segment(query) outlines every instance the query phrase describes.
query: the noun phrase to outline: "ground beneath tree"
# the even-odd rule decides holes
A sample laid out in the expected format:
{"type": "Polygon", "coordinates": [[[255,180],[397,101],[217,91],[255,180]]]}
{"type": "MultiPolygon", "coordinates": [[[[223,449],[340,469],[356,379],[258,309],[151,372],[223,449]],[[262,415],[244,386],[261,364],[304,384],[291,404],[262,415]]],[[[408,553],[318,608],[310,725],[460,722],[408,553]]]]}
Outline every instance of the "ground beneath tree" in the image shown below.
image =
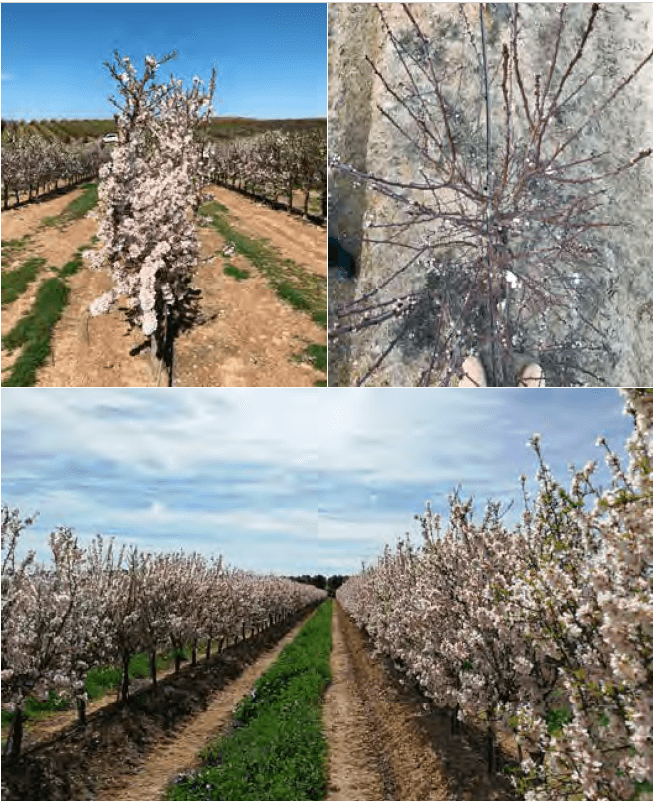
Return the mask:
{"type": "Polygon", "coordinates": [[[451,735],[449,716],[431,706],[426,699],[386,662],[373,656],[371,647],[337,602],[334,606],[332,666],[333,682],[325,696],[325,723],[330,745],[328,800],[443,800],[448,799],[487,800],[516,798],[509,782],[501,776],[488,777],[481,744],[472,732],[451,735]]]}
{"type": "MultiPolygon", "coordinates": [[[[199,228],[202,260],[193,285],[202,290],[201,310],[210,321],[181,335],[175,350],[175,384],[182,386],[312,386],[327,377],[300,356],[309,344],[326,344],[326,332],[315,324],[309,316],[290,307],[269,288],[265,279],[242,257],[233,257],[230,264],[248,269],[253,277],[241,282],[225,274],[221,252],[225,242],[213,229],[199,228]]],[[[111,287],[107,274],[91,270],[86,261],[82,269],[67,279],[71,298],[53,332],[51,357],[38,373],[37,386],[52,387],[156,386],[157,380],[147,348],[134,355],[129,352],[145,342],[136,330],[130,330],[119,307],[100,317],[88,317],[88,304],[111,287]]],[[[74,257],[79,246],[92,247],[91,239],[97,232],[97,220],[88,217],[58,226],[43,226],[43,218],[58,215],[84,190],[76,189],[62,195],[18,206],[2,212],[2,241],[30,238],[17,263],[21,263],[31,256],[43,256],[47,261],[35,281],[18,300],[2,309],[2,335],[6,334],[33,304],[39,284],[74,257]]],[[[283,211],[275,210],[227,189],[210,187],[217,200],[229,209],[229,219],[236,229],[252,238],[267,240],[283,259],[291,259],[309,272],[327,277],[326,229],[283,211]]],[[[3,353],[3,377],[19,354],[3,353]]]]}

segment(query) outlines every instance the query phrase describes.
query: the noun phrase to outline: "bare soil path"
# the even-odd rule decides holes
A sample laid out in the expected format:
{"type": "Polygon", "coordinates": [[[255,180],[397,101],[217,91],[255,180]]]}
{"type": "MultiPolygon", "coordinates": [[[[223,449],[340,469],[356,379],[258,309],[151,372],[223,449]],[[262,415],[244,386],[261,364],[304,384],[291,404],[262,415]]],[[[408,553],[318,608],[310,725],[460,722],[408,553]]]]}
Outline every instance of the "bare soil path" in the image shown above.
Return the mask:
{"type": "Polygon", "coordinates": [[[364,800],[387,799],[410,800],[440,800],[450,798],[439,758],[414,724],[415,709],[397,693],[380,663],[370,657],[360,634],[337,602],[334,606],[332,668],[334,681],[325,698],[325,720],[331,747],[329,766],[329,800],[364,800]]]}
{"type": "Polygon", "coordinates": [[[484,800],[515,798],[509,782],[500,776],[488,777],[482,747],[470,734],[451,735],[449,718],[434,708],[384,660],[373,656],[371,646],[336,601],[333,616],[332,684],[325,695],[325,723],[330,745],[328,800],[443,800],[447,799],[484,800]]]}
{"type": "Polygon", "coordinates": [[[294,639],[306,621],[301,621],[276,646],[267,650],[237,678],[221,690],[215,693],[206,710],[195,716],[188,725],[172,733],[168,739],[162,739],[148,756],[135,776],[119,777],[98,790],[97,798],[104,800],[160,800],[164,790],[177,774],[198,765],[197,752],[210,740],[225,730],[230,721],[233,708],[252,688],[261,675],[274,663],[285,646],[294,639]]]}
{"type": "MultiPolygon", "coordinates": [[[[202,289],[201,310],[211,321],[181,335],[175,346],[175,386],[314,386],[317,379],[326,379],[326,375],[316,371],[312,365],[297,358],[310,343],[326,345],[326,331],[318,327],[309,316],[284,303],[246,259],[238,254],[230,258],[230,265],[249,272],[251,277],[241,282],[226,274],[221,253],[227,242],[214,228],[200,228],[201,262],[194,284],[202,289]]],[[[234,191],[211,185],[205,190],[212,193],[217,201],[229,209],[229,222],[237,230],[251,237],[267,240],[282,255],[314,274],[327,276],[326,230],[281,211],[275,211],[234,191]]]]}

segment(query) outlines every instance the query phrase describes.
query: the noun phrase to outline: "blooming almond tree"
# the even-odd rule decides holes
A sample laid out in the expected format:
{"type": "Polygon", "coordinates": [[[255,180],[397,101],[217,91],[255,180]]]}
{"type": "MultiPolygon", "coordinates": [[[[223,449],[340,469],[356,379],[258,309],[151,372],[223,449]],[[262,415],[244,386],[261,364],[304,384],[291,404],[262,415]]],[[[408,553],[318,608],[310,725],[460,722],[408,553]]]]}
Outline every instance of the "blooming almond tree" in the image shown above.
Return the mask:
{"type": "Polygon", "coordinates": [[[191,287],[191,277],[197,262],[199,247],[193,220],[201,200],[202,146],[197,136],[199,125],[208,122],[215,83],[215,69],[207,92],[202,89],[202,82],[195,76],[191,90],[184,91],[181,80],[171,79],[169,84],[155,83],[157,69],[176,54],[171,54],[160,60],[146,55],[144,75],[140,79],[129,57],[122,57],[115,51],[115,64],[105,64],[118,83],[123,105],[110,98],[120,111],[116,118],[119,140],[112,152],[112,160],[100,172],[99,200],[102,213],[98,234],[104,246],[91,257],[94,268],[108,268],[113,280],[114,287],[90,305],[90,314],[96,315],[106,312],[121,294],[127,297],[129,305],[128,320],[151,339],[152,355],[160,370],[165,366],[172,383],[172,344],[176,333],[191,324],[197,312],[197,291],[191,287]]]}
{"type": "Polygon", "coordinates": [[[481,524],[472,522],[471,504],[452,495],[450,523],[444,532],[429,507],[420,519],[425,543],[419,551],[404,542],[338,589],[338,598],[379,649],[413,675],[436,704],[448,706],[456,717],[487,731],[489,770],[495,770],[497,735],[513,741],[522,767],[517,786],[529,799],[635,799],[642,784],[653,776],[653,449],[653,391],[627,391],[626,405],[637,425],[628,445],[631,461],[627,470],[607,447],[606,460],[613,474],[612,488],[602,493],[591,482],[597,464],[590,462],[581,470],[573,469],[569,489],[562,488],[543,461],[538,435],[530,440],[539,461],[539,491],[533,503],[524,489],[525,508],[520,524],[511,531],[502,525],[498,505],[489,505],[481,524]]]}

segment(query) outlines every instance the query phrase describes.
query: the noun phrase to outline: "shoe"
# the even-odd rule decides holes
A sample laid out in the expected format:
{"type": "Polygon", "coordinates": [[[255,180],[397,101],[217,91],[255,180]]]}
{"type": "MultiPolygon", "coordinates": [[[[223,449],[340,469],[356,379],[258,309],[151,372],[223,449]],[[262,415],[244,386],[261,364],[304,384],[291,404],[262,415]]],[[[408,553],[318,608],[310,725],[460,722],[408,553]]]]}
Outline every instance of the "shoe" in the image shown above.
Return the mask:
{"type": "Polygon", "coordinates": [[[474,356],[468,356],[463,363],[462,368],[463,375],[458,384],[459,387],[486,387],[487,383],[484,369],[480,359],[474,356]]]}
{"type": "Polygon", "coordinates": [[[541,367],[536,363],[531,363],[524,368],[520,374],[517,383],[517,387],[545,387],[545,378],[541,367]]]}

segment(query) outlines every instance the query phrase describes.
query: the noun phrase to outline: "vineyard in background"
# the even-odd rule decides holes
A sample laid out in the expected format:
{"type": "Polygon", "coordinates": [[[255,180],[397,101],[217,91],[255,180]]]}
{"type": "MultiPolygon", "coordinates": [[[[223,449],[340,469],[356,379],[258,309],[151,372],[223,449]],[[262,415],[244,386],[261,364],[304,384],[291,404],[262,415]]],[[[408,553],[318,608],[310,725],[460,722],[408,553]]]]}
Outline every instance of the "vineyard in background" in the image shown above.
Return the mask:
{"type": "Polygon", "coordinates": [[[21,752],[23,707],[28,697],[43,701],[53,692],[76,701],[79,720],[85,723],[87,698],[86,681],[90,670],[105,666],[122,666],[121,699],[129,697],[129,666],[135,654],[142,652],[149,656],[150,675],[155,689],[157,680],[157,653],[173,650],[177,671],[186,645],[190,644],[195,665],[199,641],[206,641],[206,658],[211,657],[211,644],[215,639],[219,652],[225,644],[257,634],[326,598],[326,592],[309,585],[274,576],[261,576],[225,566],[221,558],[207,560],[199,554],[141,552],[135,547],[114,549],[114,544],[98,535],[87,548],[81,547],[69,528],[60,527],[50,535],[51,565],[37,564],[33,550],[19,556],[19,539],[33,519],[22,519],[18,510],[2,509],[2,670],[3,704],[14,704],[14,718],[4,751],[15,757],[21,752]]]}
{"type": "Polygon", "coordinates": [[[503,512],[498,504],[488,504],[482,523],[472,522],[472,502],[450,497],[450,521],[444,532],[429,506],[420,518],[424,542],[420,549],[404,540],[338,589],[337,598],[376,647],[416,681],[435,704],[450,711],[452,733],[461,721],[486,731],[489,771],[497,770],[497,745],[522,764],[515,785],[529,799],[635,799],[653,790],[653,490],[653,390],[627,390],[627,409],[635,419],[636,429],[628,444],[630,463],[628,470],[600,437],[613,478],[612,487],[603,493],[593,485],[594,462],[573,473],[569,491],[556,482],[543,460],[538,434],[531,441],[539,461],[539,494],[533,503],[526,490],[526,477],[522,477],[525,510],[520,523],[511,531],[502,524],[503,512]]]}

